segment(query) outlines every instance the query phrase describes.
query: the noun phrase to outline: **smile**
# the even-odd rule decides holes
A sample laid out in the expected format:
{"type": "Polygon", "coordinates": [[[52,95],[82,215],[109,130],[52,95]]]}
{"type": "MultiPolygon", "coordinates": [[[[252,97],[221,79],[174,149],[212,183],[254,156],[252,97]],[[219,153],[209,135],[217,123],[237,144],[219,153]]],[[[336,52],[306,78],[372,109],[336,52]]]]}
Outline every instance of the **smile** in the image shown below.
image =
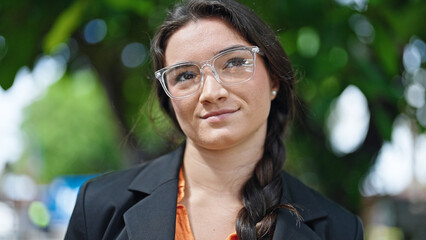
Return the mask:
{"type": "Polygon", "coordinates": [[[233,110],[229,109],[226,109],[222,110],[209,112],[205,114],[200,117],[202,119],[207,119],[217,121],[223,120],[224,118],[230,114],[237,112],[240,109],[233,110]]]}

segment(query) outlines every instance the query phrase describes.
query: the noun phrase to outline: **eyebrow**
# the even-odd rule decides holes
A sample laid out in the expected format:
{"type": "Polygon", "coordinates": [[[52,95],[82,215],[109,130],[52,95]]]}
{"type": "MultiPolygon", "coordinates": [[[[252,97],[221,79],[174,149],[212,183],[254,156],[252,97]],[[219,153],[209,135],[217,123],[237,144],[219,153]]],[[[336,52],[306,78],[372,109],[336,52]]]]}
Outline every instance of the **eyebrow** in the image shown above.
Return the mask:
{"type": "Polygon", "coordinates": [[[178,63],[174,65],[169,66],[171,67],[172,66],[177,69],[179,69],[183,68],[188,67],[189,64],[193,64],[195,62],[180,62],[182,63],[178,63]]]}
{"type": "Polygon", "coordinates": [[[223,52],[234,49],[242,47],[247,47],[247,46],[239,44],[238,45],[234,45],[223,49],[213,54],[216,55],[217,55],[223,52]]]}
{"type": "MultiPolygon", "coordinates": [[[[233,45],[229,47],[227,47],[221,50],[214,53],[214,57],[215,56],[221,53],[225,52],[229,50],[235,49],[243,47],[247,47],[247,46],[240,44],[236,44],[238,45],[233,45]]],[[[186,64],[191,64],[196,63],[198,62],[190,61],[183,61],[185,62],[181,62],[165,67],[167,68],[174,67],[178,67],[182,66],[186,64]]]]}

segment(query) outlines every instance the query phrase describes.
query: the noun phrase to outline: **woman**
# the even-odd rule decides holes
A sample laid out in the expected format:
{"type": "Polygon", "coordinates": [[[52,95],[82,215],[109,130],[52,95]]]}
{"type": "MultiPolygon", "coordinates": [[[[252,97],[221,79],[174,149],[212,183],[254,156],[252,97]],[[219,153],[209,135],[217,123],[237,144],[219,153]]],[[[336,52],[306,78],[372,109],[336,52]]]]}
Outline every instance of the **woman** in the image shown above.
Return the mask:
{"type": "Polygon", "coordinates": [[[363,239],[362,227],[358,218],[331,202],[282,171],[285,160],[285,150],[281,138],[294,110],[293,104],[294,80],[292,68],[285,53],[273,32],[254,12],[234,0],[190,0],[169,13],[168,17],[158,31],[152,43],[152,56],[154,61],[155,75],[158,80],[156,91],[161,106],[186,137],[186,141],[175,151],[151,162],[135,168],[102,176],[84,184],[80,191],[65,239],[238,239],[242,240],[263,239],[334,239],[338,240],[363,239]]]}

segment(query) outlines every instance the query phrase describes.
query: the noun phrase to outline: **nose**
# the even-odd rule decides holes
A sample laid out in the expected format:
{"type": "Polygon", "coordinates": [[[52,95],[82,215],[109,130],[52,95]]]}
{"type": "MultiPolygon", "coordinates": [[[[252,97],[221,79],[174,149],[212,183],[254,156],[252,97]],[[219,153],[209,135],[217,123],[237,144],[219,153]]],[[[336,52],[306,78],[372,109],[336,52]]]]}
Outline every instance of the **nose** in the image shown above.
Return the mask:
{"type": "Polygon", "coordinates": [[[226,100],[226,97],[227,99],[229,93],[226,88],[223,87],[215,77],[212,71],[210,69],[207,71],[205,71],[204,76],[204,82],[203,87],[202,87],[199,101],[203,104],[208,103],[214,103],[226,100]]]}

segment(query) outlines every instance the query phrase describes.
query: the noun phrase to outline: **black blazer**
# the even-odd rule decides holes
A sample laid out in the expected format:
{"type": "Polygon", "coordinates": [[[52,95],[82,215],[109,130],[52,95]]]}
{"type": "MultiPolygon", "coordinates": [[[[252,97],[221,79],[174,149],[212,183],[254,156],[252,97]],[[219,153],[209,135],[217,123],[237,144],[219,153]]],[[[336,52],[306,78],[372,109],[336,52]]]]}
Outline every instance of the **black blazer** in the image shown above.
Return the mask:
{"type": "MultiPolygon", "coordinates": [[[[86,182],[80,190],[65,238],[69,240],[131,239],[136,240],[173,240],[175,235],[175,228],[178,182],[178,176],[184,150],[182,146],[173,152],[151,162],[126,170],[110,173],[86,182]]],[[[363,239],[363,231],[361,223],[358,218],[311,189],[293,177],[283,171],[281,175],[283,179],[284,186],[281,203],[291,203],[297,205],[304,221],[297,223],[295,216],[285,209],[279,209],[273,240],[359,240],[363,239]]]]}

